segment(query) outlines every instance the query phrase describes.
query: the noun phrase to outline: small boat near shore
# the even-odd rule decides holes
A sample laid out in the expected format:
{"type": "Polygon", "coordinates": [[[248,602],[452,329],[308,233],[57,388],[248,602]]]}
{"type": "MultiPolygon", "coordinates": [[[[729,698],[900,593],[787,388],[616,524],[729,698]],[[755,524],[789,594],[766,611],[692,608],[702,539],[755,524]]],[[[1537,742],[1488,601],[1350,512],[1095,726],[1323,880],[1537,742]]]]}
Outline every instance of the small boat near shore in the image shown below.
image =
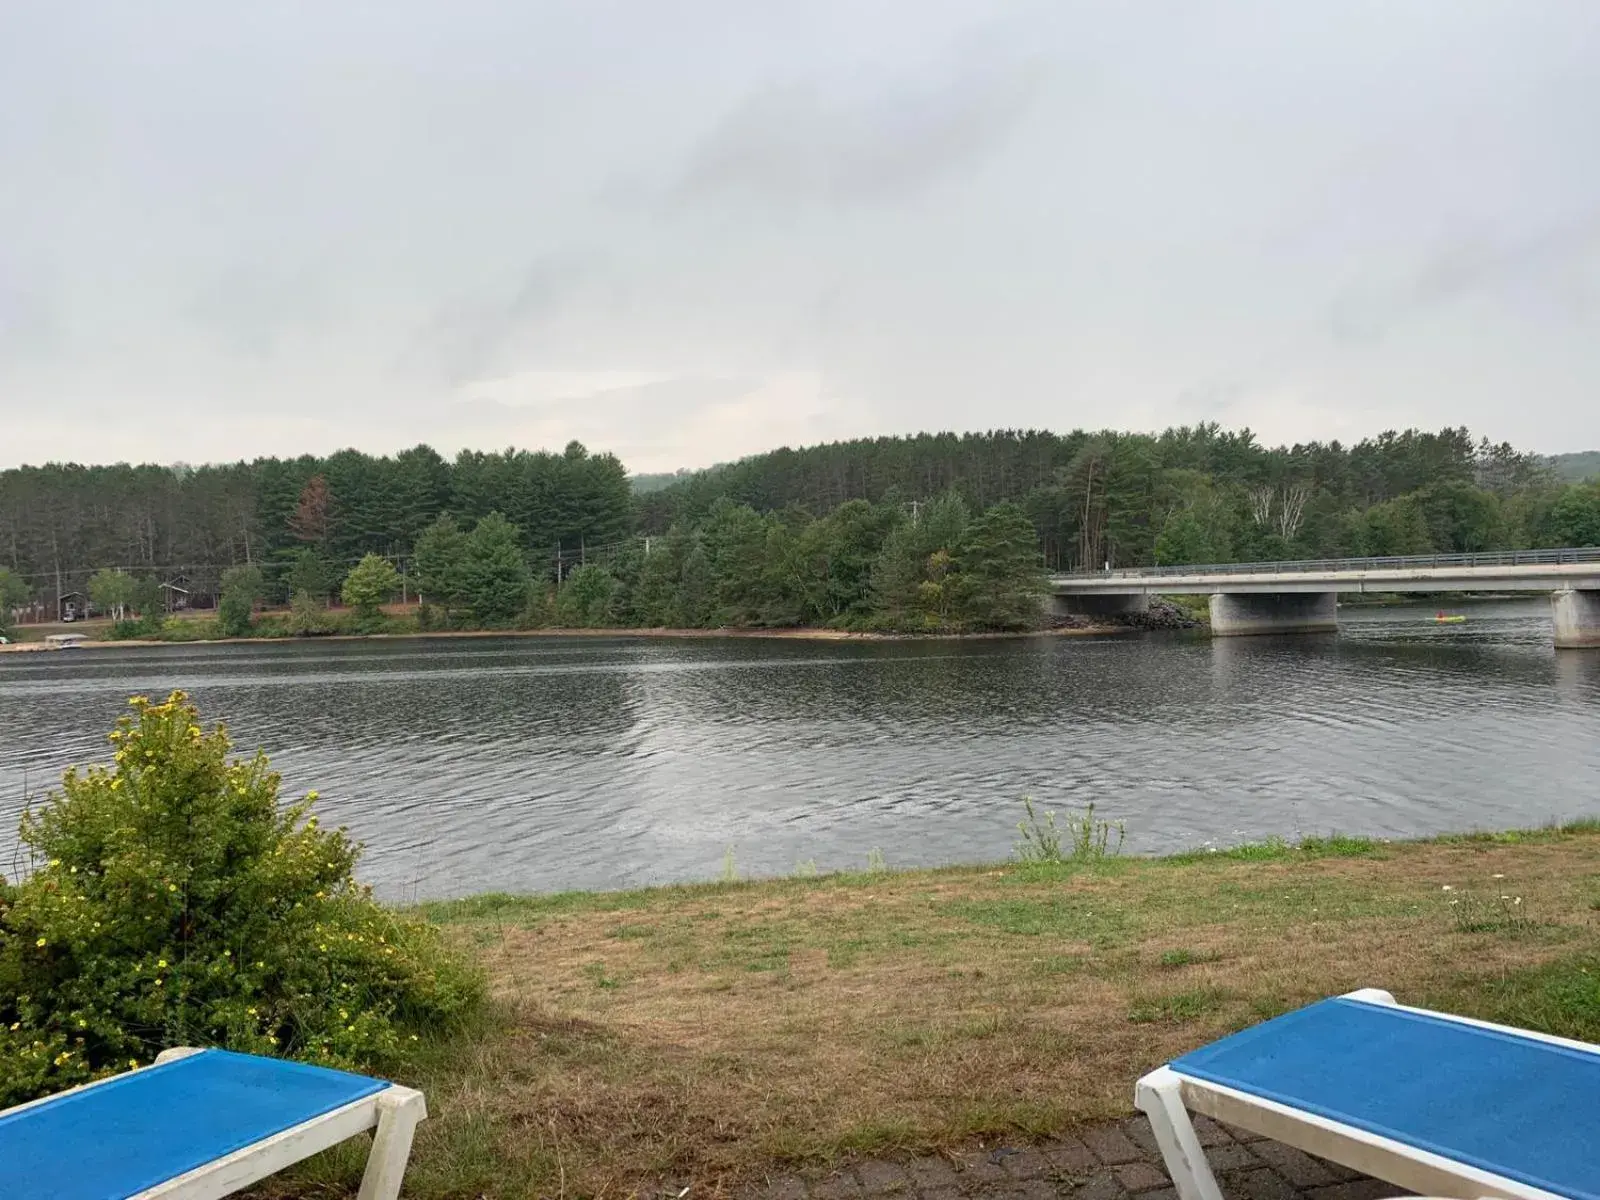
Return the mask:
{"type": "Polygon", "coordinates": [[[1458,624],[1466,622],[1467,618],[1465,615],[1455,614],[1449,614],[1442,612],[1438,612],[1434,619],[1436,624],[1458,624]]]}

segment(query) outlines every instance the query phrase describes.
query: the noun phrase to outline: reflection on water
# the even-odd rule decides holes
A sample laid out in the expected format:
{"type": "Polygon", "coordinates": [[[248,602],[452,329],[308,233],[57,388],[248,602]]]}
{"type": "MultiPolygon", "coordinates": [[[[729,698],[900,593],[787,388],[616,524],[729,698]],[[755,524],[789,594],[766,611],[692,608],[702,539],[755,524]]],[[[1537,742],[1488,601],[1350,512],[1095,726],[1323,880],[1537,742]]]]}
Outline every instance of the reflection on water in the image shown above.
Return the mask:
{"type": "Polygon", "coordinates": [[[1184,635],[1084,639],[858,644],[801,641],[474,639],[166,648],[0,656],[0,835],[9,834],[26,788],[47,787],[67,764],[106,757],[104,738],[128,694],[190,690],[210,717],[226,718],[242,748],[265,747],[293,790],[320,789],[326,818],[348,823],[370,848],[364,871],[390,897],[623,885],[716,876],[731,844],[742,872],[780,874],[813,857],[825,868],[860,865],[875,846],[895,865],[1006,857],[1023,794],[1060,808],[1093,801],[1128,825],[1130,849],[1153,851],[1331,829],[1382,836],[1538,823],[1600,812],[1600,654],[1551,650],[1547,603],[1542,599],[1468,606],[1466,625],[1436,626],[1430,609],[1343,609],[1340,635],[1210,640],[1184,635]]]}

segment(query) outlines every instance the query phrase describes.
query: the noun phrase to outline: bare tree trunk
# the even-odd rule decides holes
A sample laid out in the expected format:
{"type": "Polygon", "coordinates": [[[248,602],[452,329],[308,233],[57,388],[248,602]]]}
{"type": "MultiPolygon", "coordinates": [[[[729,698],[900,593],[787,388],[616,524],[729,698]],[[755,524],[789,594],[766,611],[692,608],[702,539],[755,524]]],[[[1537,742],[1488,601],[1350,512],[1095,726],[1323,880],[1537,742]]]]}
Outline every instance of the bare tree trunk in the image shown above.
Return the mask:
{"type": "Polygon", "coordinates": [[[1301,525],[1305,508],[1310,496],[1310,487],[1302,483],[1284,484],[1279,515],[1279,528],[1284,540],[1292,540],[1301,525]]]}

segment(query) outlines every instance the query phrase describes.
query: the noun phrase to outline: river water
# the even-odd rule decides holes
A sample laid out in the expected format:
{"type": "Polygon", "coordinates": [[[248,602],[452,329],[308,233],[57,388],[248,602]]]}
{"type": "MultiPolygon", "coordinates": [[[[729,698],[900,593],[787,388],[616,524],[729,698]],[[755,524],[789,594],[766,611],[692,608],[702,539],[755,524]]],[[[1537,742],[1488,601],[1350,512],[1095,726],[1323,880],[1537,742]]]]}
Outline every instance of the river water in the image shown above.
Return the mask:
{"type": "Polygon", "coordinates": [[[1004,859],[1012,850],[1024,795],[1056,810],[1095,804],[1126,826],[1128,851],[1152,852],[1328,831],[1392,837],[1600,816],[1600,653],[1553,651],[1546,600],[1466,605],[1467,624],[1440,627],[1426,607],[1342,610],[1339,636],[1221,639],[1175,634],[953,642],[855,643],[792,640],[491,638],[208,646],[0,655],[0,871],[14,863],[14,828],[25,794],[46,791],[66,765],[107,758],[106,734],[130,694],[189,690],[209,718],[227,719],[241,749],[265,748],[290,790],[320,789],[324,821],[345,823],[369,846],[362,873],[388,898],[407,900],[498,890],[605,888],[719,877],[730,847],[739,874],[785,874],[812,860],[823,870],[864,866],[875,848],[891,866],[1004,859]]]}

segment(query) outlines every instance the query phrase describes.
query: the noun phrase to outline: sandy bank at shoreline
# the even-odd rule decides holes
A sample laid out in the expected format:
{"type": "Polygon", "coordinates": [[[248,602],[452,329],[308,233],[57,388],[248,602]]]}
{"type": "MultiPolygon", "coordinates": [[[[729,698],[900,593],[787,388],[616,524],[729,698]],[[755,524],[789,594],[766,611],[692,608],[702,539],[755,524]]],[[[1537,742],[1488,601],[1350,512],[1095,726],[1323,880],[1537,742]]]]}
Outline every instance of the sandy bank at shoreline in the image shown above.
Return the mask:
{"type": "MultiPolygon", "coordinates": [[[[114,641],[85,641],[67,649],[98,650],[188,645],[259,644],[455,638],[575,638],[746,639],[858,642],[967,641],[1069,636],[1099,636],[1137,632],[1128,626],[1091,626],[1079,628],[1072,627],[1015,633],[902,634],[807,628],[758,630],[740,629],[601,628],[597,629],[464,630],[363,634],[341,634],[299,638],[227,638],[172,641],[157,639],[133,639],[114,641]]],[[[38,641],[0,645],[0,653],[45,651],[60,649],[38,641]]]]}

